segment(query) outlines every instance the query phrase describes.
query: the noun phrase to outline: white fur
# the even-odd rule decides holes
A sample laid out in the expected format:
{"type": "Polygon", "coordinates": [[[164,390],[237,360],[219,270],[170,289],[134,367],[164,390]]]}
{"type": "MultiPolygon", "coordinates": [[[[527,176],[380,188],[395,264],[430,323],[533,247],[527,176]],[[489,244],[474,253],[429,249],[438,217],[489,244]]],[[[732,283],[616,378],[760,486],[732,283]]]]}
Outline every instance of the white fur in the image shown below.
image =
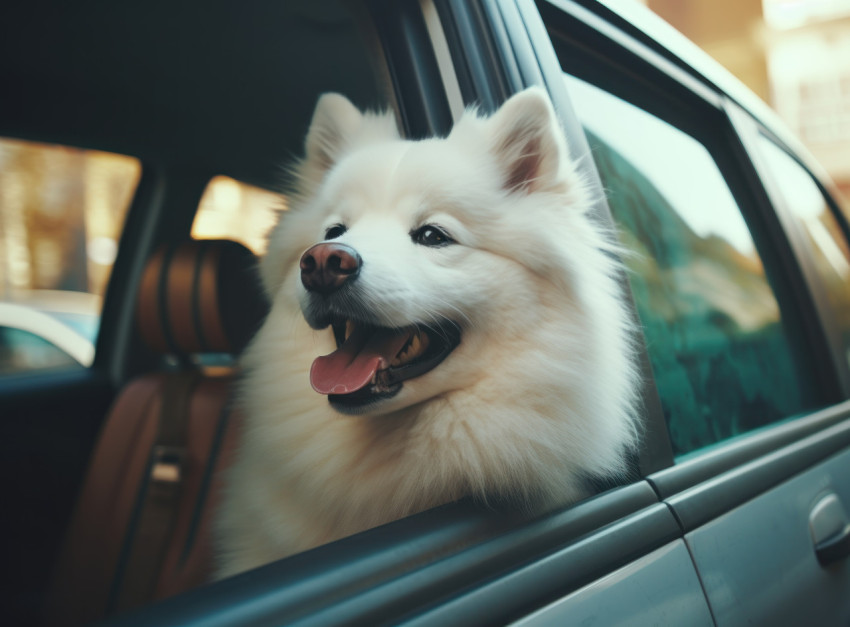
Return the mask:
{"type": "Polygon", "coordinates": [[[583,477],[616,475],[624,471],[624,452],[637,443],[633,413],[636,383],[627,313],[622,305],[610,240],[587,215],[590,202],[570,160],[561,131],[544,91],[532,88],[514,96],[489,120],[467,111],[447,138],[413,142],[400,139],[391,115],[360,114],[344,97],[332,94],[320,98],[307,139],[305,160],[297,166],[298,187],[271,238],[261,272],[273,304],[270,315],[243,358],[246,374],[240,396],[247,420],[216,526],[221,577],[468,495],[483,501],[496,498],[524,507],[549,507],[586,496],[583,477]],[[385,325],[398,327],[439,318],[454,319],[463,329],[461,344],[435,369],[405,383],[401,392],[365,416],[340,415],[309,384],[311,362],[336,348],[329,329],[313,331],[302,317],[300,305],[307,297],[299,275],[299,257],[336,222],[349,227],[339,241],[356,248],[364,262],[356,287],[385,325]],[[427,223],[444,227],[458,243],[435,249],[413,243],[410,232],[427,223]]]}

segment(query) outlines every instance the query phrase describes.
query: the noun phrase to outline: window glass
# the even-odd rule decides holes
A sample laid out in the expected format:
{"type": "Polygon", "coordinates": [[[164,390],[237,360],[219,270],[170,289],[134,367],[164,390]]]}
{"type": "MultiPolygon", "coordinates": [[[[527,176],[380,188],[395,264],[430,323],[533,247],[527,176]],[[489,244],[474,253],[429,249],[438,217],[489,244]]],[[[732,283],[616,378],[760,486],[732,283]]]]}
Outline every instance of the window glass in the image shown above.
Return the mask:
{"type": "Polygon", "coordinates": [[[223,176],[217,176],[210,181],[201,199],[191,232],[193,239],[230,239],[240,242],[259,255],[265,253],[266,237],[270,229],[276,223],[277,212],[286,208],[284,196],[223,176]]]}
{"type": "Polygon", "coordinates": [[[709,151],[695,138],[627,102],[579,80],[567,76],[569,91],[583,124],[624,246],[630,251],[625,258],[675,454],[682,454],[808,409],[815,405],[811,376],[796,366],[778,303],[767,280],[762,262],[736,201],[709,151]]]}
{"type": "Polygon", "coordinates": [[[114,259],[123,222],[141,171],[139,161],[129,157],[93,151],[0,138],[0,329],[0,372],[7,373],[90,364],[93,358],[102,300],[114,259]]]}
{"type": "Polygon", "coordinates": [[[805,169],[786,152],[764,136],[759,136],[761,150],[791,213],[797,221],[805,235],[815,268],[823,283],[829,301],[840,329],[846,357],[850,365],[850,249],[836,217],[830,208],[816,183],[805,169]]]}

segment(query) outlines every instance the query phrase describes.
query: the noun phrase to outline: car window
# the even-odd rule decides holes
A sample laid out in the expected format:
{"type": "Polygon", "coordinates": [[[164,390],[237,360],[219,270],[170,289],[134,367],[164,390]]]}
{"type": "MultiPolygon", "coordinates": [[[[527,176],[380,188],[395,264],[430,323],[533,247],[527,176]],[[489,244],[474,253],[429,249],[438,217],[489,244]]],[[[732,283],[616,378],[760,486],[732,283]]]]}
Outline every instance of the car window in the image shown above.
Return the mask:
{"type": "Polygon", "coordinates": [[[103,296],[115,256],[123,221],[141,172],[139,161],[130,157],[89,150],[0,138],[0,326],[5,330],[0,336],[0,372],[7,373],[62,367],[90,365],[93,357],[103,296]],[[69,358],[46,358],[56,350],[69,358]],[[33,337],[43,338],[44,343],[36,342],[33,337]]]}
{"type": "Polygon", "coordinates": [[[193,224],[191,234],[194,239],[230,239],[240,242],[259,255],[265,253],[266,237],[270,229],[276,223],[277,212],[286,209],[284,196],[225,176],[217,176],[210,181],[205,190],[199,205],[193,224]]]}
{"type": "Polygon", "coordinates": [[[711,153],[699,140],[657,117],[586,82],[567,76],[568,88],[584,128],[623,244],[628,250],[624,256],[675,455],[680,455],[817,406],[812,375],[799,367],[792,353],[789,331],[742,213],[711,153]]]}
{"type": "Polygon", "coordinates": [[[850,365],[850,248],[839,223],[819,188],[811,176],[799,163],[767,137],[759,135],[759,147],[791,214],[796,220],[805,236],[815,269],[820,278],[840,330],[846,359],[850,365]]]}

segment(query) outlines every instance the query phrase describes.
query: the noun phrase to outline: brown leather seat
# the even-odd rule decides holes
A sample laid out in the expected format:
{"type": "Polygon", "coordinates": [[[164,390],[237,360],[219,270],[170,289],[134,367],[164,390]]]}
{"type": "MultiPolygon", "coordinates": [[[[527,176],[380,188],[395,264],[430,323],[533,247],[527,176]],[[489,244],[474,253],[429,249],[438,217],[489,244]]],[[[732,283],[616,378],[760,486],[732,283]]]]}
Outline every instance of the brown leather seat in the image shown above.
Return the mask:
{"type": "Polygon", "coordinates": [[[161,249],[150,259],[141,283],[137,309],[140,330],[148,345],[170,361],[169,367],[134,380],[121,391],[109,413],[97,443],[57,567],[46,619],[49,625],[83,624],[182,591],[204,582],[210,571],[210,513],[216,504],[216,472],[226,465],[237,425],[229,408],[230,388],[236,373],[234,366],[202,366],[198,356],[214,354],[237,355],[259,325],[267,309],[254,268],[257,259],[245,247],[230,241],[193,241],[161,249]]]}

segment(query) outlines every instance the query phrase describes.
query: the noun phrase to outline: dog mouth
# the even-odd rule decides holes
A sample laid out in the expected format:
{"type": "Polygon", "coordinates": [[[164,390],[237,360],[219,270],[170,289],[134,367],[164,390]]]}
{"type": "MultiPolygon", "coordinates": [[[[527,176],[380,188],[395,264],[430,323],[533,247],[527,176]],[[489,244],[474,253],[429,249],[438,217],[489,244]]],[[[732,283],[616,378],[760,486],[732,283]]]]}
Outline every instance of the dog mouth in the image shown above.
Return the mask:
{"type": "Polygon", "coordinates": [[[331,404],[342,410],[361,408],[366,405],[395,396],[401,390],[404,381],[418,377],[430,371],[442,362],[460,342],[460,330],[457,324],[450,321],[427,325],[414,325],[402,328],[388,328],[340,318],[330,323],[337,343],[337,350],[314,361],[310,373],[311,386],[319,393],[327,395],[331,404]]]}

